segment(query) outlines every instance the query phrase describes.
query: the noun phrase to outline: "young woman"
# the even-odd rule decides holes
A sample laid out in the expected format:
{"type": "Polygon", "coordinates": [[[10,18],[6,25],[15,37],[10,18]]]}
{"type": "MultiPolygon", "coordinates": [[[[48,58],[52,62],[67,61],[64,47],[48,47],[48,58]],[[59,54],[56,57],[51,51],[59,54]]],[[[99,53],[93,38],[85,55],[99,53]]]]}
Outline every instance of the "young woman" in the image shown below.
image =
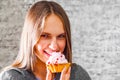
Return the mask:
{"type": "Polygon", "coordinates": [[[69,20],[65,12],[61,6],[55,2],[49,1],[38,1],[40,2],[36,2],[29,10],[26,16],[24,25],[21,37],[20,49],[17,57],[13,64],[11,64],[8,68],[3,70],[0,75],[0,80],[91,80],[88,74],[80,65],[74,64],[72,62],[72,57],[71,40],[71,36],[70,25],[69,20]],[[46,62],[52,52],[60,52],[65,55],[65,56],[68,61],[68,62],[72,63],[71,67],[69,67],[69,69],[64,68],[62,72],[60,73],[51,73],[51,71],[50,70],[46,68],[46,62]]]}

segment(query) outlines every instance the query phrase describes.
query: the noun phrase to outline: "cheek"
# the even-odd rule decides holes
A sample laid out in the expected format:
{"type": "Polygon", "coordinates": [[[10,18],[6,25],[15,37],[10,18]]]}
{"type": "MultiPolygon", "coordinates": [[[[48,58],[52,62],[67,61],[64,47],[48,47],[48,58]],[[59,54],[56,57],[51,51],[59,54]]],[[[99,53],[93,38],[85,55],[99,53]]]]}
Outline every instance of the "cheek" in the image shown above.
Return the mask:
{"type": "Polygon", "coordinates": [[[37,48],[40,53],[42,49],[42,46],[40,45],[38,45],[37,48]]]}
{"type": "Polygon", "coordinates": [[[46,48],[47,44],[45,41],[42,41],[37,44],[37,49],[40,53],[43,52],[44,49],[46,48]]]}
{"type": "Polygon", "coordinates": [[[60,51],[63,52],[65,48],[66,44],[66,43],[67,42],[63,41],[59,43],[60,51]]]}
{"type": "Polygon", "coordinates": [[[37,46],[37,50],[39,51],[40,54],[43,50],[44,46],[44,44],[40,44],[40,42],[37,46]]]}
{"type": "Polygon", "coordinates": [[[36,54],[38,54],[42,52],[42,44],[41,43],[37,43],[35,46],[35,50],[36,54]]]}
{"type": "Polygon", "coordinates": [[[40,61],[46,62],[48,60],[48,56],[47,58],[46,55],[44,53],[44,49],[45,45],[43,44],[38,43],[38,44],[35,45],[35,53],[33,54],[35,54],[37,58],[39,58],[40,61]]]}
{"type": "Polygon", "coordinates": [[[41,51],[42,48],[41,47],[39,44],[36,44],[34,48],[35,54],[38,55],[41,51]]]}

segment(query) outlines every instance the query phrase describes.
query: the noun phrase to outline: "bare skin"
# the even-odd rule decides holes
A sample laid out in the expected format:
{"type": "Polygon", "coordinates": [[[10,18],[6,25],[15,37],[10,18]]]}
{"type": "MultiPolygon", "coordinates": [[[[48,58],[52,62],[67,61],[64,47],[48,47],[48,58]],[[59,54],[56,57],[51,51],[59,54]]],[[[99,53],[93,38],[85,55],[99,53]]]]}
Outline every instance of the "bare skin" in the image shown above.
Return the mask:
{"type": "MultiPolygon", "coordinates": [[[[55,75],[56,74],[51,73],[47,68],[46,70],[46,63],[50,56],[52,52],[59,52],[63,53],[64,50],[66,45],[66,40],[64,28],[63,24],[61,20],[57,15],[53,14],[52,14],[48,16],[45,21],[45,25],[44,25],[45,27],[40,38],[38,43],[36,45],[37,50],[36,51],[35,55],[37,56],[37,60],[36,61],[35,66],[34,70],[35,69],[34,73],[37,78],[43,80],[53,80],[55,75]]],[[[61,75],[60,80],[69,80],[70,76],[70,72],[71,68],[67,69],[65,67],[61,73],[61,75]]]]}
{"type": "MultiPolygon", "coordinates": [[[[60,80],[70,80],[70,73],[71,67],[68,69],[65,67],[61,73],[61,75],[60,80]]],[[[48,68],[47,71],[46,80],[53,80],[53,75],[48,68]]]]}

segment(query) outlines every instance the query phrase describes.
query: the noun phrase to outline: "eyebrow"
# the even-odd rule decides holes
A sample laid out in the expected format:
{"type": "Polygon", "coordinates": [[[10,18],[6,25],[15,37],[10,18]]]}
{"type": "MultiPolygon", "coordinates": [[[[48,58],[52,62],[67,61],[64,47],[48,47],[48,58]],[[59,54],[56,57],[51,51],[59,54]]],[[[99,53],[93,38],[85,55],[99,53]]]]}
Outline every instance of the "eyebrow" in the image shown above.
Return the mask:
{"type": "Polygon", "coordinates": [[[50,35],[50,33],[44,32],[40,33],[42,34],[46,34],[50,35]]]}
{"type": "MultiPolygon", "coordinates": [[[[51,35],[51,34],[47,32],[43,32],[40,34],[46,34],[51,35]]],[[[64,32],[57,35],[63,35],[61,34],[65,35],[67,33],[64,32]]]]}

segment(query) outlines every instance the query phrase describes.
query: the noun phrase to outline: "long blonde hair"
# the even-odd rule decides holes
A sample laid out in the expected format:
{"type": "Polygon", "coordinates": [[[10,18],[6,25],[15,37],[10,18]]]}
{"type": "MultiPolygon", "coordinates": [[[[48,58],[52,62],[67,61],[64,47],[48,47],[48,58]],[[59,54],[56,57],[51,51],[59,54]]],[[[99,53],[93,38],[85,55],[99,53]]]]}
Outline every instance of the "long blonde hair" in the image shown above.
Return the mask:
{"type": "Polygon", "coordinates": [[[49,1],[38,1],[40,2],[36,2],[33,6],[32,5],[28,12],[26,16],[24,25],[22,34],[21,36],[20,49],[16,59],[12,65],[13,67],[22,68],[29,70],[33,70],[33,68],[36,57],[34,54],[34,47],[40,37],[40,35],[44,27],[44,22],[46,17],[51,14],[53,13],[59,16],[63,22],[64,26],[64,29],[66,33],[66,46],[64,52],[64,53],[66,57],[69,62],[72,62],[72,57],[71,40],[71,36],[70,23],[68,18],[67,15],[64,10],[60,5],[55,2],[49,1]]]}

